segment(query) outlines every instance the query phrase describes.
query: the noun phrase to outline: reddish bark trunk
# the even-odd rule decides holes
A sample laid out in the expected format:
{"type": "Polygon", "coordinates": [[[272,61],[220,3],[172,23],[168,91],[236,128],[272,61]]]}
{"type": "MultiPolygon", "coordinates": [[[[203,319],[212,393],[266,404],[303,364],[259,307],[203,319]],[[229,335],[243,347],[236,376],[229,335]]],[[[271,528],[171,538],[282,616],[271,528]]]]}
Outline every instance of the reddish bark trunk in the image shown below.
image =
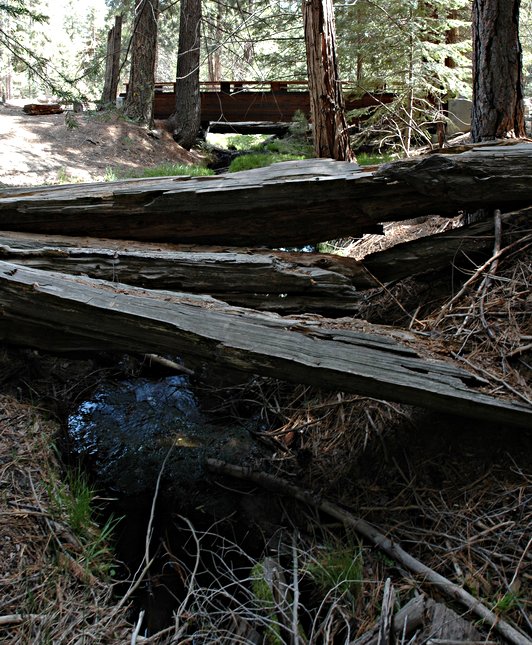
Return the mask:
{"type": "Polygon", "coordinates": [[[133,36],[132,55],[129,85],[124,108],[125,114],[131,118],[153,126],[153,104],[154,82],[157,42],[157,27],[159,7],[159,0],[137,0],[135,12],[135,31],[133,36]]]}
{"type": "Polygon", "coordinates": [[[173,133],[174,140],[185,149],[190,149],[195,142],[200,128],[200,104],[199,81],[201,0],[181,0],[179,44],[176,85],[176,111],[168,120],[169,127],[173,133]]]}
{"type": "Polygon", "coordinates": [[[103,106],[115,103],[118,91],[120,64],[121,39],[122,29],[122,14],[115,16],[115,25],[109,32],[106,59],[105,79],[101,102],[103,106]]]}
{"type": "Polygon", "coordinates": [[[303,0],[302,7],[307,55],[307,62],[315,154],[320,158],[332,158],[338,160],[354,160],[354,156],[350,148],[348,132],[344,111],[343,99],[339,82],[338,66],[335,48],[335,24],[332,0],[303,0]]]}
{"type": "Polygon", "coordinates": [[[499,138],[525,137],[522,72],[522,53],[519,37],[519,16],[520,0],[473,0],[473,104],[471,136],[474,142],[499,138]]]}

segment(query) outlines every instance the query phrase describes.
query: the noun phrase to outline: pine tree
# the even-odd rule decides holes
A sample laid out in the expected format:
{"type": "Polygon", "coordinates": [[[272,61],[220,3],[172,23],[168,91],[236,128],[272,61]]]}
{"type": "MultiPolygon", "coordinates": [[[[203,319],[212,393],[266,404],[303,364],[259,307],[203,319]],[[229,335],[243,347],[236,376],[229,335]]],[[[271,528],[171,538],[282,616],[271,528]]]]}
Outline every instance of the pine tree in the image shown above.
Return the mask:
{"type": "Polygon", "coordinates": [[[124,108],[125,114],[129,117],[153,127],[153,105],[154,83],[156,58],[159,0],[138,0],[135,9],[130,73],[128,90],[124,108]]]}
{"type": "Polygon", "coordinates": [[[168,120],[168,125],[172,132],[174,140],[185,149],[190,149],[196,140],[200,126],[200,102],[199,85],[201,0],[181,0],[179,43],[176,83],[176,111],[168,120]]]}
{"type": "Polygon", "coordinates": [[[473,0],[473,42],[474,46],[473,67],[473,110],[471,135],[474,142],[489,139],[525,136],[522,67],[522,53],[519,37],[519,16],[520,0],[473,0]]]}

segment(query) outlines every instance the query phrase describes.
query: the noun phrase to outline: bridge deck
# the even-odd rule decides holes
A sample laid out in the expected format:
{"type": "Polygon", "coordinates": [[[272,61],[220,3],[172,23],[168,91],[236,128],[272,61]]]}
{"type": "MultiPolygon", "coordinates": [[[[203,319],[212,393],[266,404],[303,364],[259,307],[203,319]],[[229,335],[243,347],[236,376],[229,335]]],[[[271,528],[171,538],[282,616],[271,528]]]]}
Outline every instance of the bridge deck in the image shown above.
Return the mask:
{"type": "MultiPolygon", "coordinates": [[[[307,81],[270,81],[266,82],[246,81],[223,81],[214,83],[210,82],[200,83],[201,115],[201,122],[290,122],[298,110],[309,118],[310,114],[310,99],[307,81]]],[[[175,82],[155,83],[154,115],[157,120],[169,117],[175,109],[175,82]]],[[[349,110],[389,103],[393,100],[394,94],[386,91],[379,91],[374,93],[366,93],[355,97],[347,94],[346,101],[346,109],[349,110]]],[[[345,89],[350,90],[349,85],[345,83],[345,89]]]]}

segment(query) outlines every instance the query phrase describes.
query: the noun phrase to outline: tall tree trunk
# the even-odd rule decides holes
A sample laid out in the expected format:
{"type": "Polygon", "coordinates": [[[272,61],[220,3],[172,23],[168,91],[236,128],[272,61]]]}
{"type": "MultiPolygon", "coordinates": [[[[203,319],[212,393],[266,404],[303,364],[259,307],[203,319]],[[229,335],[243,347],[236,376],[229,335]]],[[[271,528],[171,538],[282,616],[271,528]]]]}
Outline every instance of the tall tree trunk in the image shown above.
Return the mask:
{"type": "MultiPolygon", "coordinates": [[[[454,26],[450,26],[446,31],[445,36],[445,41],[446,45],[454,45],[459,42],[460,36],[458,28],[454,26]]],[[[444,63],[447,68],[452,69],[456,68],[456,61],[450,53],[445,59],[444,63]]],[[[459,12],[456,8],[448,11],[448,19],[452,21],[458,20],[459,16],[459,12]]]]}
{"type": "Polygon", "coordinates": [[[103,107],[109,104],[114,104],[117,95],[119,79],[120,60],[122,25],[122,14],[115,16],[115,26],[109,31],[108,38],[104,87],[101,101],[103,107]]]}
{"type": "Polygon", "coordinates": [[[332,0],[303,0],[302,5],[307,56],[307,63],[315,155],[320,158],[331,158],[339,160],[354,160],[354,156],[350,148],[342,94],[339,79],[337,59],[335,47],[335,24],[332,0]]]}
{"type": "Polygon", "coordinates": [[[519,37],[519,16],[520,0],[473,0],[473,103],[471,136],[474,142],[498,138],[511,138],[525,136],[522,71],[522,53],[519,37]]]}
{"type": "Polygon", "coordinates": [[[179,44],[176,85],[176,112],[169,117],[168,124],[173,133],[174,140],[185,149],[190,149],[196,140],[200,126],[200,104],[199,81],[201,0],[181,0],[179,44]]]}
{"type": "Polygon", "coordinates": [[[221,46],[222,42],[222,5],[218,3],[216,15],[214,24],[204,24],[204,34],[207,56],[208,77],[210,82],[220,82],[222,75],[221,46]]]}
{"type": "Polygon", "coordinates": [[[135,18],[132,48],[132,58],[128,91],[124,108],[125,114],[131,118],[146,123],[149,127],[153,127],[153,104],[154,84],[157,44],[157,31],[159,7],[159,0],[136,0],[135,18]]]}

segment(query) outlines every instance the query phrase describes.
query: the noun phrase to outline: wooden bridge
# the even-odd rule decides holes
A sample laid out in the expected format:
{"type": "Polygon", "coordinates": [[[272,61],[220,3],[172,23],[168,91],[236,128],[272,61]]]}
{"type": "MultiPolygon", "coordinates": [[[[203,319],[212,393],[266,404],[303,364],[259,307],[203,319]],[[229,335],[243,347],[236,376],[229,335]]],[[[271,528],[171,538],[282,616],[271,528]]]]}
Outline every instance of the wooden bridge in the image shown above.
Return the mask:
{"type": "MultiPolygon", "coordinates": [[[[297,111],[301,111],[308,118],[310,114],[310,99],[307,81],[220,81],[222,82],[200,82],[201,114],[201,124],[217,122],[260,122],[287,123],[291,121],[297,111]]],[[[352,83],[343,83],[347,111],[392,102],[394,96],[393,92],[379,91],[373,93],[355,94],[356,86],[352,83]]],[[[155,83],[154,108],[154,118],[159,119],[168,118],[175,110],[175,82],[170,82],[155,83]]]]}

